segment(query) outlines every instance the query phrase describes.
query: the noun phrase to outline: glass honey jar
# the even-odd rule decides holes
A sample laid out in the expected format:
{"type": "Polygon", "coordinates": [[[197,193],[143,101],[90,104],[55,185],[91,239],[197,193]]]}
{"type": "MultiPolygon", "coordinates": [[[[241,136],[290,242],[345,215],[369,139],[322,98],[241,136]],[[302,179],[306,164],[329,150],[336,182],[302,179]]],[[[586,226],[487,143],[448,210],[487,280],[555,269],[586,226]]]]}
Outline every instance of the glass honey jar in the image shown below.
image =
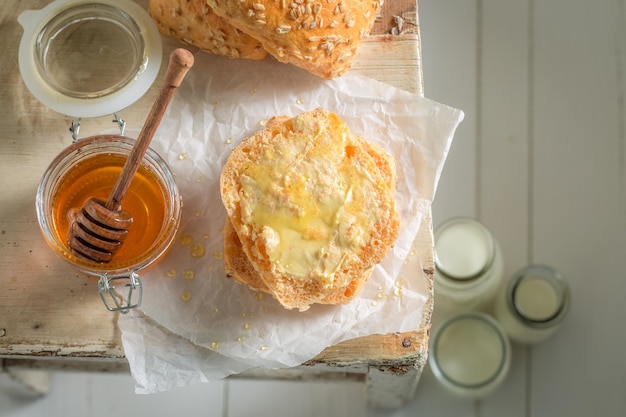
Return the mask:
{"type": "Polygon", "coordinates": [[[133,104],[149,90],[160,69],[162,58],[161,37],[155,23],[144,8],[135,2],[123,0],[54,0],[41,9],[24,11],[17,18],[24,31],[19,48],[18,61],[23,82],[35,98],[47,107],[73,119],[70,131],[75,142],[59,154],[45,172],[37,190],[36,207],[39,224],[46,241],[57,255],[88,276],[98,279],[98,290],[108,310],[125,312],[141,304],[142,286],[139,273],[162,257],[174,238],[180,220],[181,204],[179,193],[168,166],[154,151],[148,150],[121,207],[134,218],[127,239],[109,263],[101,264],[81,259],[71,252],[68,242],[69,212],[80,208],[88,197],[98,197],[106,200],[133,144],[133,139],[123,136],[125,122],[117,113],[133,104]],[[79,140],[80,119],[101,117],[113,114],[120,128],[120,135],[101,135],[79,140]]]}
{"type": "Polygon", "coordinates": [[[180,222],[182,204],[180,195],[172,174],[164,160],[153,149],[148,149],[122,203],[122,208],[132,216],[133,220],[127,238],[109,263],[100,263],[84,259],[73,253],[68,244],[70,222],[69,213],[81,207],[86,199],[94,197],[106,200],[111,191],[133,145],[134,139],[119,135],[99,135],[80,140],[63,150],[52,162],[41,179],[36,196],[36,208],[39,224],[45,240],[55,254],[86,275],[99,280],[98,290],[108,310],[125,312],[141,304],[142,288],[139,273],[160,259],[167,251],[174,239],[180,222]]]}

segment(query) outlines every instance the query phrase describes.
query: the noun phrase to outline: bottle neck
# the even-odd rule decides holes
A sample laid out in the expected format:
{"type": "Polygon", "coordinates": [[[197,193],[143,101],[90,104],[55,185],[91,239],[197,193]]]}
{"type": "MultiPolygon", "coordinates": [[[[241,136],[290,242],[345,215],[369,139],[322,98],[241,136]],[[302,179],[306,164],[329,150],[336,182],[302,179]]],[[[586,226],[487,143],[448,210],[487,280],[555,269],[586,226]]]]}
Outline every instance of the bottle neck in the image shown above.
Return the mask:
{"type": "Polygon", "coordinates": [[[461,284],[473,282],[490,273],[493,268],[496,256],[496,244],[490,232],[480,223],[472,219],[456,218],[443,223],[435,232],[435,265],[438,272],[448,280],[461,284]]]}
{"type": "Polygon", "coordinates": [[[518,274],[508,285],[506,298],[508,307],[515,317],[528,327],[537,328],[550,328],[559,324],[566,314],[569,304],[569,290],[557,272],[549,268],[540,266],[531,266],[518,274]]]}

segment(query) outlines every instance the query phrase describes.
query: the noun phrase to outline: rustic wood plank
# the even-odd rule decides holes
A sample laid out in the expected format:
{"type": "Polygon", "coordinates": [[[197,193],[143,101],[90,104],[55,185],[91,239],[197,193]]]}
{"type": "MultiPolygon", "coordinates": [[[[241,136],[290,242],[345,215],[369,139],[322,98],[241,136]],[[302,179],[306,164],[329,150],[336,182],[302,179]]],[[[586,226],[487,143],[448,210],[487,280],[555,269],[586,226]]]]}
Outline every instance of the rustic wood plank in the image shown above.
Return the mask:
{"type": "Polygon", "coordinates": [[[422,72],[420,55],[419,34],[395,35],[374,35],[366,39],[354,60],[352,70],[359,73],[413,93],[423,94],[422,72]]]}
{"type": "MultiPolygon", "coordinates": [[[[47,136],[33,133],[29,139],[37,144],[29,150],[18,141],[5,139],[21,135],[20,125],[2,123],[0,133],[3,139],[0,143],[0,150],[6,163],[0,167],[5,198],[0,226],[3,239],[0,243],[2,250],[0,265],[3,270],[2,279],[5,291],[1,297],[7,312],[3,315],[3,332],[1,354],[8,355],[91,356],[98,357],[119,357],[123,355],[119,345],[119,332],[114,325],[116,316],[102,310],[96,289],[96,282],[84,278],[69,266],[58,260],[45,245],[40,235],[32,205],[38,181],[50,159],[71,140],[67,133],[68,120],[50,111],[37,110],[39,120],[32,121],[61,137],[51,139],[47,136]],[[22,162],[26,175],[13,176],[15,154],[27,157],[22,162]],[[45,346],[57,346],[53,351],[47,350],[45,346]],[[72,329],[64,328],[71,322],[72,329]],[[85,345],[85,340],[90,340],[89,347],[85,345]]],[[[427,218],[419,238],[421,254],[426,269],[432,274],[432,256],[428,257],[430,245],[429,220],[427,218]]],[[[3,113],[8,121],[20,119],[14,107],[5,104],[3,113]]],[[[34,110],[40,108],[25,90],[24,95],[34,110]]],[[[383,79],[394,71],[393,67],[381,69],[380,75],[383,79]]],[[[148,102],[150,98],[140,100],[138,108],[146,110],[141,104],[148,102]]],[[[415,78],[407,83],[409,88],[415,89],[415,78]]],[[[140,119],[133,110],[130,119],[140,119]]],[[[103,127],[110,127],[106,123],[97,122],[103,127]]],[[[373,40],[370,45],[376,45],[373,40]]]]}
{"type": "MultiPolygon", "coordinates": [[[[486,224],[500,244],[505,264],[504,270],[506,278],[528,263],[529,192],[529,90],[530,84],[529,5],[527,1],[484,0],[482,4],[480,20],[480,69],[479,78],[480,98],[477,141],[478,159],[478,218],[486,224]]],[[[481,401],[481,417],[498,416],[523,417],[526,413],[526,390],[527,386],[526,359],[526,348],[513,345],[513,360],[507,379],[495,394],[481,401]]]]}
{"type": "Polygon", "coordinates": [[[8,393],[13,397],[24,399],[35,399],[48,393],[50,386],[51,373],[46,370],[20,369],[15,369],[11,368],[3,369],[0,366],[0,392],[8,393]]]}
{"type": "Polygon", "coordinates": [[[383,3],[380,13],[373,26],[371,33],[375,35],[419,33],[419,26],[417,16],[417,3],[413,0],[388,0],[383,3]]]}
{"type": "Polygon", "coordinates": [[[407,400],[412,398],[417,389],[418,383],[424,368],[423,366],[411,366],[407,367],[396,367],[374,368],[369,370],[367,379],[368,399],[368,405],[379,408],[396,408],[405,404],[407,400]]]}
{"type": "Polygon", "coordinates": [[[626,282],[623,272],[626,268],[626,177],[624,169],[625,120],[624,101],[626,86],[624,79],[624,55],[626,51],[626,10],[623,2],[604,2],[566,1],[535,2],[534,25],[533,156],[534,188],[532,235],[532,261],[550,264],[562,272],[569,280],[573,297],[570,313],[560,330],[552,338],[533,348],[531,368],[532,390],[528,413],[532,415],[624,415],[626,406],[622,398],[626,388],[624,358],[626,335],[624,331],[626,282]]]}
{"type": "MultiPolygon", "coordinates": [[[[96,291],[96,282],[85,278],[56,257],[46,246],[39,232],[34,209],[34,198],[39,180],[50,161],[72,141],[68,131],[71,120],[41,105],[28,91],[21,80],[17,64],[17,48],[23,31],[15,19],[22,10],[42,7],[46,2],[42,0],[26,5],[20,2],[5,2],[0,10],[0,36],[10,46],[4,51],[5,57],[0,63],[0,79],[7,80],[0,92],[0,278],[0,358],[4,358],[5,366],[46,368],[65,367],[103,370],[124,368],[124,355],[116,315],[105,310],[96,291]]],[[[404,334],[376,335],[348,341],[329,348],[306,365],[312,367],[340,364],[356,372],[363,372],[363,367],[375,366],[383,372],[395,366],[408,366],[416,379],[426,362],[432,303],[432,296],[424,309],[424,317],[418,329],[404,334]]],[[[417,94],[422,92],[418,26],[409,33],[397,36],[373,35],[367,39],[352,70],[417,94]]],[[[427,275],[427,288],[432,293],[432,222],[428,215],[424,220],[416,242],[421,264],[427,275]]],[[[123,115],[129,125],[141,126],[154,99],[157,89],[152,89],[123,115]]],[[[102,118],[82,125],[81,137],[112,128],[109,120],[102,118]]],[[[172,40],[165,39],[164,56],[180,44],[172,40]]],[[[386,387],[373,381],[371,385],[378,389],[386,387]]]]}
{"type": "MultiPolygon", "coordinates": [[[[424,94],[430,98],[465,111],[465,118],[455,133],[455,139],[448,155],[445,168],[442,173],[433,205],[433,222],[435,226],[451,216],[475,216],[478,207],[476,166],[478,157],[476,133],[478,118],[477,108],[478,96],[477,71],[478,43],[478,1],[434,0],[419,0],[421,55],[423,65],[424,94]]],[[[446,390],[438,383],[430,368],[426,367],[421,378],[415,397],[405,409],[405,415],[425,416],[436,415],[467,417],[481,416],[476,402],[457,397],[446,390]]],[[[437,300],[433,316],[433,327],[437,324],[438,319],[437,300]]],[[[380,416],[386,415],[381,411],[380,416]]]]}
{"type": "Polygon", "coordinates": [[[465,117],[455,134],[455,139],[446,160],[446,166],[442,173],[433,205],[433,213],[438,213],[433,218],[434,226],[453,216],[476,216],[477,199],[476,194],[477,183],[476,172],[477,155],[476,140],[477,106],[477,25],[477,0],[460,2],[455,0],[421,0],[419,5],[420,27],[422,39],[421,55],[423,63],[424,94],[431,99],[447,104],[464,111],[465,117]]]}
{"type": "Polygon", "coordinates": [[[331,376],[320,379],[311,378],[283,380],[266,380],[260,384],[250,380],[234,379],[229,381],[227,395],[228,416],[241,416],[254,415],[280,417],[307,416],[327,416],[360,417],[367,415],[364,384],[363,379],[338,379],[331,376]]]}

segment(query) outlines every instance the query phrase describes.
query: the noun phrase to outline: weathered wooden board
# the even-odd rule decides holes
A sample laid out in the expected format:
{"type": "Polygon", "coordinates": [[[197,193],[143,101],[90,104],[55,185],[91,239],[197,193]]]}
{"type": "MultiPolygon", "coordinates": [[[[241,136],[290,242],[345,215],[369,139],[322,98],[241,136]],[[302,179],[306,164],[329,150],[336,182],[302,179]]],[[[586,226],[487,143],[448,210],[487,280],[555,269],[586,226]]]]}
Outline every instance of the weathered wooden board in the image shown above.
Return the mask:
{"type": "MultiPolygon", "coordinates": [[[[11,1],[0,4],[0,36],[6,44],[0,66],[0,218],[0,344],[0,358],[4,358],[4,367],[101,370],[124,370],[124,356],[116,315],[105,310],[97,293],[96,282],[86,279],[60,260],[46,247],[37,225],[34,203],[37,185],[45,169],[54,156],[71,142],[68,130],[71,120],[41,105],[26,88],[19,73],[17,56],[22,30],[16,19],[23,10],[41,7],[48,2],[42,1],[27,3],[11,1]]],[[[327,349],[305,366],[342,366],[346,372],[366,372],[370,366],[379,368],[383,374],[389,369],[414,379],[415,384],[406,385],[412,392],[425,363],[432,305],[432,298],[425,311],[421,326],[414,332],[404,334],[374,335],[345,342],[327,349]]],[[[407,12],[403,35],[382,34],[370,36],[360,51],[352,70],[406,90],[421,93],[422,87],[419,41],[415,8],[403,0],[395,4],[407,12]]],[[[421,229],[416,248],[432,289],[432,221],[427,217],[421,229]]],[[[124,118],[132,124],[141,125],[157,92],[154,88],[130,109],[124,110],[124,118]]],[[[110,128],[110,121],[97,119],[89,122],[87,135],[110,128]]],[[[398,27],[398,19],[377,21],[377,33],[387,33],[398,27]]],[[[164,38],[164,55],[179,45],[176,41],[164,38]]],[[[370,383],[379,388],[377,381],[381,378],[374,378],[370,383]]]]}

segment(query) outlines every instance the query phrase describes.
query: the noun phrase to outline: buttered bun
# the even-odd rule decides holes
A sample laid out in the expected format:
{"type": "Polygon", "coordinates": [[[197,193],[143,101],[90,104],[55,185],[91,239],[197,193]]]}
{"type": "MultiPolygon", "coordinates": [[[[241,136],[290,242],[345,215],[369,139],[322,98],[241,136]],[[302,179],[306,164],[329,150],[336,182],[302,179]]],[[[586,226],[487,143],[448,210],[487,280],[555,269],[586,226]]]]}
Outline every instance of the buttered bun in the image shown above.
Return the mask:
{"type": "Polygon", "coordinates": [[[378,147],[351,133],[346,125],[336,114],[319,109],[292,118],[278,117],[269,121],[266,128],[246,139],[232,151],[222,171],[220,186],[222,200],[229,216],[225,231],[225,263],[228,275],[250,287],[272,294],[285,308],[305,310],[313,303],[338,304],[350,301],[360,290],[376,264],[380,262],[397,238],[400,220],[395,205],[395,163],[392,157],[378,147]]]}

